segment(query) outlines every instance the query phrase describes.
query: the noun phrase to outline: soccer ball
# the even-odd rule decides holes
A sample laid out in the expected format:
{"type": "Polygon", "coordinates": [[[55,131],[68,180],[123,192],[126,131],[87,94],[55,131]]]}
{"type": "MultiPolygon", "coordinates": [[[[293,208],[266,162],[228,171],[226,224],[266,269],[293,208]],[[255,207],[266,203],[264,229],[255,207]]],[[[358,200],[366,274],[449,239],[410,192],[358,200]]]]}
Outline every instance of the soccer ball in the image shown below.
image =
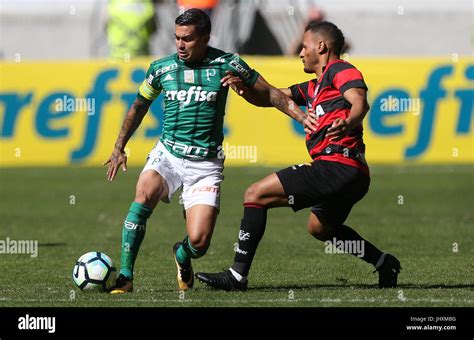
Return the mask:
{"type": "Polygon", "coordinates": [[[111,258],[104,253],[100,252],[88,252],[80,257],[76,262],[73,269],[73,282],[83,291],[89,291],[93,290],[100,291],[107,291],[114,285],[117,273],[115,268],[113,265],[111,258]]]}

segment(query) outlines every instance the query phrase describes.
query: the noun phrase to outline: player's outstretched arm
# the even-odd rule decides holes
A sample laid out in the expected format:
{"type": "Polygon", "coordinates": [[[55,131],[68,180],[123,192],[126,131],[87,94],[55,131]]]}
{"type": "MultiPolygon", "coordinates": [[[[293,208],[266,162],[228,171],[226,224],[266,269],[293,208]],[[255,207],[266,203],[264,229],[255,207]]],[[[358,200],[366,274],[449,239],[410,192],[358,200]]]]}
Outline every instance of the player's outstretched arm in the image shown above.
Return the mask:
{"type": "MultiPolygon", "coordinates": [[[[243,83],[242,79],[237,76],[231,73],[233,72],[227,71],[225,76],[221,79],[221,82],[224,87],[228,86],[232,88],[234,91],[245,99],[250,103],[256,106],[263,107],[271,107],[273,106],[269,99],[267,93],[260,93],[252,89],[250,89],[243,83]]],[[[279,90],[285,94],[288,97],[292,99],[292,94],[289,88],[280,88],[279,90]]]]}
{"type": "Polygon", "coordinates": [[[258,94],[258,98],[264,98],[269,101],[270,105],[278,109],[292,118],[298,121],[304,126],[307,133],[310,131],[315,131],[316,127],[312,119],[307,119],[307,116],[293,100],[281,90],[276,88],[270,84],[260,75],[255,83],[251,89],[258,94]]]}
{"type": "Polygon", "coordinates": [[[308,117],[291,98],[291,91],[288,89],[278,89],[270,84],[260,75],[254,85],[250,88],[246,87],[240,78],[228,72],[226,76],[221,79],[223,86],[229,86],[237,93],[243,97],[251,104],[261,107],[275,107],[303,125],[306,133],[310,133],[316,130],[315,119],[312,117],[308,117]]]}
{"type": "Polygon", "coordinates": [[[243,83],[242,79],[237,76],[231,73],[233,72],[227,71],[225,76],[221,79],[222,86],[226,87],[228,86],[234,90],[237,94],[241,96],[247,101],[253,105],[261,107],[271,107],[272,105],[269,100],[268,96],[262,95],[252,89],[250,89],[243,83]]]}
{"type": "Polygon", "coordinates": [[[128,111],[122,124],[121,130],[117,139],[112,153],[108,160],[103,163],[103,165],[108,165],[107,174],[107,180],[112,181],[116,176],[118,168],[121,166],[123,171],[127,171],[126,161],[127,163],[127,157],[125,151],[125,147],[130,138],[138,127],[150,106],[151,102],[142,101],[137,98],[128,111]]]}
{"type": "MultiPolygon", "coordinates": [[[[227,71],[225,76],[221,79],[221,82],[224,87],[228,86],[232,88],[234,91],[245,99],[250,103],[256,106],[263,107],[273,107],[267,92],[263,91],[258,92],[253,88],[249,89],[243,82],[242,79],[228,71],[227,71]]],[[[287,97],[292,98],[291,90],[287,88],[281,88],[280,91],[284,93],[287,97]]]]}

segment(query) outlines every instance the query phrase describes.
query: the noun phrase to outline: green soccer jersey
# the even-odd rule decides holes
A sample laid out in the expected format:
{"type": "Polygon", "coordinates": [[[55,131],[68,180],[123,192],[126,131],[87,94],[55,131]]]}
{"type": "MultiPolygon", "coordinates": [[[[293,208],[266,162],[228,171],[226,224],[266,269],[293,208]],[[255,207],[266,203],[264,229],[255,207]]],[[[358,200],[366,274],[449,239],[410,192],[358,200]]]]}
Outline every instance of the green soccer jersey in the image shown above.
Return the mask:
{"type": "Polygon", "coordinates": [[[223,123],[228,87],[222,87],[220,80],[229,70],[235,75],[240,77],[246,86],[252,86],[256,81],[259,75],[255,70],[251,69],[237,54],[227,53],[209,46],[205,58],[202,62],[190,65],[180,60],[176,54],[152,62],[146,74],[146,78],[140,87],[138,96],[151,101],[158,97],[159,93],[164,92],[164,126],[161,141],[172,154],[180,158],[203,159],[216,157],[221,147],[223,139],[223,123]]]}

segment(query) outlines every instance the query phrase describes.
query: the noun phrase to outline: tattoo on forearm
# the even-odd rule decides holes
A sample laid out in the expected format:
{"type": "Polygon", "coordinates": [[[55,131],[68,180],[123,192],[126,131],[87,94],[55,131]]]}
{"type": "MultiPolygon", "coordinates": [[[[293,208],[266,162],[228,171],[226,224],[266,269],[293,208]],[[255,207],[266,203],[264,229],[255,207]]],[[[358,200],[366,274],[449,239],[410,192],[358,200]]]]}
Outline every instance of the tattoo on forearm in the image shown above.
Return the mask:
{"type": "Polygon", "coordinates": [[[127,113],[125,118],[122,124],[121,130],[117,139],[115,146],[120,149],[124,148],[125,145],[138,127],[147,111],[147,109],[145,105],[135,102],[131,107],[127,113]]]}
{"type": "Polygon", "coordinates": [[[292,101],[285,95],[279,90],[275,89],[270,89],[270,100],[273,106],[277,108],[299,122],[302,122],[303,117],[299,114],[293,101],[292,101]]]}

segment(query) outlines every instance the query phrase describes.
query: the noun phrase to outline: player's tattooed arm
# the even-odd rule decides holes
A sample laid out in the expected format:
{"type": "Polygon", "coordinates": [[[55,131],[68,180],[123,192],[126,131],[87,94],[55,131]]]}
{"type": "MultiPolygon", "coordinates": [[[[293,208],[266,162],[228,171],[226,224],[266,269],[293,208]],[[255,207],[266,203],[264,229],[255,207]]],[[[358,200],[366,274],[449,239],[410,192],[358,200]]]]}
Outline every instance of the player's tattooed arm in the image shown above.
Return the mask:
{"type": "Polygon", "coordinates": [[[316,130],[315,119],[312,117],[308,117],[291,98],[291,91],[288,89],[277,89],[270,84],[260,75],[254,85],[250,88],[246,87],[241,79],[230,72],[228,72],[226,76],[221,79],[223,86],[229,86],[237,93],[246,99],[251,104],[261,107],[274,107],[278,109],[299,122],[304,126],[306,134],[316,130]]]}
{"type": "Polygon", "coordinates": [[[367,90],[360,88],[350,88],[344,92],[343,96],[351,105],[351,109],[349,115],[345,120],[339,118],[334,121],[332,125],[327,131],[326,137],[330,138],[330,141],[337,141],[348,135],[350,131],[361,124],[363,120],[370,108],[367,99],[367,90]]]}
{"type": "Polygon", "coordinates": [[[130,138],[137,129],[150,106],[151,102],[142,100],[136,99],[128,111],[125,117],[118,137],[111,155],[107,161],[102,164],[104,165],[108,165],[107,174],[106,172],[107,178],[110,182],[115,178],[118,169],[121,165],[123,171],[127,171],[126,161],[127,163],[127,156],[125,151],[125,147],[130,138]]]}
{"type": "Polygon", "coordinates": [[[288,88],[280,88],[279,90],[285,94],[287,96],[292,99],[293,99],[293,96],[290,89],[288,88]]]}
{"type": "MultiPolygon", "coordinates": [[[[304,131],[308,134],[312,134],[311,133],[316,131],[318,126],[316,114],[315,116],[314,112],[315,111],[310,109],[305,116],[303,123],[302,123],[304,127],[304,131]]],[[[284,94],[291,99],[293,99],[293,95],[290,89],[288,88],[280,88],[279,90],[284,94]]]]}
{"type": "Polygon", "coordinates": [[[276,88],[270,84],[260,75],[252,89],[258,93],[260,98],[264,98],[267,97],[267,99],[272,106],[278,109],[292,118],[296,120],[300,123],[305,127],[305,131],[310,130],[315,131],[316,127],[311,120],[305,119],[308,117],[293,100],[284,92],[276,88]]]}
{"type": "Polygon", "coordinates": [[[263,107],[270,107],[272,106],[267,96],[263,96],[254,90],[249,88],[243,83],[242,79],[237,76],[231,73],[233,72],[227,71],[225,76],[221,80],[222,86],[225,87],[229,86],[231,88],[240,96],[241,96],[247,101],[252,104],[256,106],[263,107]]]}
{"type": "Polygon", "coordinates": [[[150,106],[151,102],[149,101],[141,100],[137,98],[132,105],[128,111],[126,115],[122,124],[121,130],[115,144],[115,148],[119,150],[123,151],[128,141],[133,134],[141,123],[142,119],[146,114],[150,106]]]}

